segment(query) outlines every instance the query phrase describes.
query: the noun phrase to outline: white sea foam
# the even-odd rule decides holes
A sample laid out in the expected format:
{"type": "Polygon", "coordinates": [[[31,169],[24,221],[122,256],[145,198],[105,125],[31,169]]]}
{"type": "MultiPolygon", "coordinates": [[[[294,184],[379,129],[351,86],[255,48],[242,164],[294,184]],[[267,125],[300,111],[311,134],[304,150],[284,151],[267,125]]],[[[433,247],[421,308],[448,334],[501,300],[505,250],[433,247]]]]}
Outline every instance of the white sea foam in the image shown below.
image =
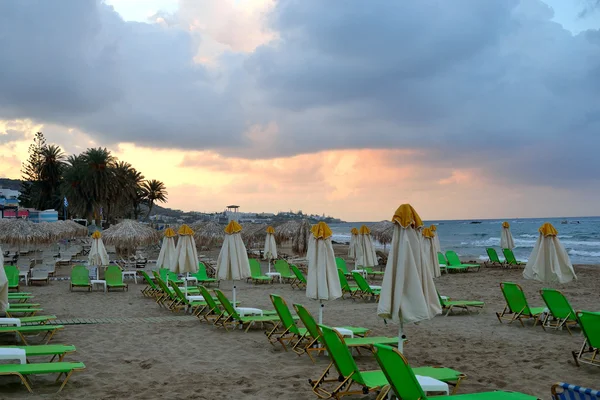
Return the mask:
{"type": "Polygon", "coordinates": [[[600,251],[592,251],[576,250],[572,249],[568,251],[569,256],[570,255],[584,257],[600,257],[600,251]]]}

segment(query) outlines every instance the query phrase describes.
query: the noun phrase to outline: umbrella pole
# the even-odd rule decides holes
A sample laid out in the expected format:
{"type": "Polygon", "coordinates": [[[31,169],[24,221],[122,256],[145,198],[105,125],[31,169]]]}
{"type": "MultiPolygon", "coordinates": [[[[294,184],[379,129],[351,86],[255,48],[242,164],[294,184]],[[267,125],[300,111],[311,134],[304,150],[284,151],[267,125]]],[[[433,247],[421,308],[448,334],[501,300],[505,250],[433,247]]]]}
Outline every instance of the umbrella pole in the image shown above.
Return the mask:
{"type": "Polygon", "coordinates": [[[319,308],[319,324],[322,324],[323,317],[323,313],[324,305],[322,302],[322,300],[320,300],[319,303],[320,303],[319,308]]]}
{"type": "Polygon", "coordinates": [[[399,331],[398,335],[399,339],[398,344],[398,349],[402,354],[403,350],[403,344],[405,337],[405,336],[403,333],[403,322],[401,321],[399,325],[399,331]]]}
{"type": "Polygon", "coordinates": [[[234,283],[232,293],[233,307],[236,308],[236,286],[234,283]]]}
{"type": "Polygon", "coordinates": [[[271,259],[269,256],[268,261],[268,272],[271,273],[271,259]]]}

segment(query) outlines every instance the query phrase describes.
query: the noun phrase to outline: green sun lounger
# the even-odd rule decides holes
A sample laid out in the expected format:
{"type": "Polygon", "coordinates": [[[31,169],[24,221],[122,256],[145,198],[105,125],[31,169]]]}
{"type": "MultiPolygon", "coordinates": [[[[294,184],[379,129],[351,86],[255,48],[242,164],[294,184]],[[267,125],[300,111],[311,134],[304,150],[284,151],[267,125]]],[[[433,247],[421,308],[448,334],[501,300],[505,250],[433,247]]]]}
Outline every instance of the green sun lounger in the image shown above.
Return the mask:
{"type": "Polygon", "coordinates": [[[109,291],[112,289],[122,289],[123,291],[128,290],[128,284],[123,282],[122,271],[120,267],[115,265],[110,265],[112,266],[108,266],[105,272],[105,278],[107,286],[107,290],[109,291]]]}
{"type": "Polygon", "coordinates": [[[516,260],[516,258],[514,255],[513,251],[510,249],[502,249],[503,253],[506,260],[506,264],[509,266],[515,266],[517,267],[526,265],[526,263],[516,260]]]}
{"type": "Polygon", "coordinates": [[[261,268],[259,261],[256,259],[251,258],[249,261],[251,276],[246,281],[250,280],[254,283],[272,283],[273,280],[271,276],[262,275],[261,268]]]}
{"type": "Polygon", "coordinates": [[[20,284],[19,279],[19,271],[17,267],[13,265],[5,265],[4,267],[6,276],[8,281],[8,285],[9,291],[12,290],[16,290],[18,293],[19,291],[20,284]]]}
{"type": "Polygon", "coordinates": [[[196,278],[199,285],[200,284],[208,285],[212,283],[216,283],[218,288],[219,284],[219,280],[215,278],[210,278],[207,273],[205,264],[203,262],[199,262],[198,265],[198,270],[197,272],[190,275],[192,277],[196,278]]]}
{"type": "Polygon", "coordinates": [[[348,270],[346,261],[342,258],[340,257],[336,257],[335,259],[337,268],[343,272],[345,276],[352,276],[352,275],[348,270]]]}
{"type": "Polygon", "coordinates": [[[484,263],[487,266],[505,266],[505,262],[500,260],[499,256],[494,248],[486,248],[486,252],[489,260],[484,263]]]}
{"type": "Polygon", "coordinates": [[[361,291],[359,287],[354,285],[350,285],[344,274],[342,270],[338,268],[338,273],[341,287],[343,295],[348,294],[350,294],[351,298],[355,297],[356,295],[360,295],[361,291]]]}
{"type": "Polygon", "coordinates": [[[28,375],[51,374],[58,374],[57,382],[64,374],[64,379],[58,391],[60,393],[73,373],[77,371],[81,371],[85,369],[85,364],[78,362],[52,362],[50,363],[13,364],[0,364],[0,375],[11,375],[19,377],[29,392],[34,393],[27,378],[28,375]]]}
{"type": "Polygon", "coordinates": [[[375,271],[373,267],[366,267],[358,266],[357,269],[362,269],[366,271],[367,275],[369,275],[373,277],[377,277],[378,276],[382,277],[386,274],[385,273],[384,271],[375,271]]]}
{"type": "Polygon", "coordinates": [[[600,312],[577,311],[576,315],[585,338],[582,346],[578,352],[573,351],[572,355],[578,367],[582,363],[596,366],[600,366],[600,312]]]}
{"type": "Polygon", "coordinates": [[[442,307],[443,311],[447,311],[445,315],[448,316],[454,308],[459,308],[464,310],[469,313],[469,307],[478,308],[483,308],[485,304],[483,301],[478,301],[456,300],[446,300],[437,292],[440,303],[442,307]]]}
{"type": "Polygon", "coordinates": [[[31,293],[17,292],[11,292],[9,293],[8,294],[8,298],[9,302],[14,303],[23,303],[28,301],[34,298],[34,297],[31,293]]]}
{"type": "MultiPolygon", "coordinates": [[[[309,381],[313,388],[313,392],[322,398],[329,397],[340,398],[347,395],[364,395],[372,391],[379,390],[388,384],[388,377],[380,370],[360,371],[344,339],[338,332],[331,328],[323,325],[319,325],[323,335],[323,341],[331,359],[331,363],[318,382],[309,381]],[[331,374],[336,378],[329,379],[325,378],[333,366],[339,374],[331,374]],[[324,384],[329,382],[334,383],[334,387],[330,391],[325,389],[324,384]],[[359,387],[353,390],[353,386],[359,387]]],[[[458,385],[465,375],[449,368],[438,368],[426,367],[413,369],[414,373],[423,376],[428,376],[443,382],[458,385]]],[[[401,397],[405,400],[418,399],[411,397],[401,397]]]]}
{"type": "Polygon", "coordinates": [[[205,286],[200,285],[199,287],[200,293],[203,297],[207,305],[207,307],[202,310],[198,310],[195,314],[199,319],[201,318],[210,323],[217,325],[224,311],[222,310],[220,306],[213,298],[213,297],[205,286]]]}
{"type": "Polygon", "coordinates": [[[242,327],[246,326],[246,332],[253,326],[256,324],[269,324],[273,326],[272,332],[274,332],[280,322],[279,316],[274,311],[268,315],[265,315],[266,311],[261,315],[240,316],[230,301],[219,289],[213,289],[216,295],[227,314],[222,317],[220,321],[220,326],[224,327],[227,331],[229,326],[235,327],[239,326],[242,327]]]}
{"type": "Polygon", "coordinates": [[[277,342],[281,344],[284,350],[287,351],[287,345],[291,346],[293,351],[300,355],[303,353],[300,346],[302,342],[306,339],[307,332],[306,328],[300,328],[296,325],[296,321],[293,317],[287,304],[283,298],[275,294],[271,294],[270,297],[276,312],[281,321],[277,331],[272,332],[268,337],[269,342],[273,345],[277,342]]]}
{"type": "MultiPolygon", "coordinates": [[[[190,310],[195,314],[200,312],[208,305],[202,298],[202,300],[195,298],[191,299],[183,293],[179,287],[173,282],[172,282],[171,286],[174,293],[178,300],[172,305],[172,309],[176,311],[184,307],[190,310]]],[[[198,297],[203,297],[199,294],[198,297]]]]}
{"type": "Polygon", "coordinates": [[[42,340],[46,340],[44,344],[47,344],[55,334],[57,331],[62,329],[65,327],[62,325],[54,325],[44,324],[42,325],[30,325],[18,327],[14,326],[0,326],[0,333],[16,333],[21,339],[26,346],[28,343],[25,335],[36,335],[43,334],[42,340]]]}
{"type": "MultiPolygon", "coordinates": [[[[387,390],[391,389],[396,397],[406,400],[414,400],[418,399],[422,400],[447,398],[449,400],[538,400],[536,397],[516,392],[509,392],[501,391],[445,396],[439,396],[427,397],[415,375],[430,376],[424,373],[418,368],[411,368],[406,359],[397,349],[383,345],[376,345],[375,357],[384,375],[389,383],[389,387],[382,391],[378,399],[383,399],[387,394],[387,390]]],[[[443,381],[435,376],[430,377],[443,381]]]]}
{"type": "Polygon", "coordinates": [[[528,319],[534,319],[534,326],[536,325],[540,316],[545,309],[544,307],[530,307],[521,286],[517,284],[509,282],[502,282],[500,285],[501,290],[506,301],[506,305],[504,309],[501,313],[496,313],[498,320],[502,323],[502,319],[507,319],[511,323],[517,320],[524,326],[523,320],[528,319]]]}
{"type": "Polygon", "coordinates": [[[7,317],[15,317],[19,318],[28,317],[33,317],[39,312],[43,311],[43,308],[27,307],[17,307],[17,306],[25,303],[19,303],[11,306],[5,312],[7,317]]]}
{"type": "Polygon", "coordinates": [[[480,264],[463,264],[460,260],[456,252],[450,250],[446,252],[446,258],[448,262],[445,268],[449,271],[467,271],[471,269],[476,269],[478,272],[481,266],[480,264]]]}
{"type": "MultiPolygon", "coordinates": [[[[302,344],[302,348],[298,347],[295,350],[297,354],[307,353],[313,364],[315,361],[311,354],[317,351],[317,355],[326,350],[322,343],[322,333],[317,323],[310,312],[303,306],[299,304],[294,304],[294,308],[300,319],[306,328],[309,339],[307,342],[302,344]]],[[[358,332],[356,337],[346,339],[346,346],[356,348],[360,353],[360,349],[373,350],[373,345],[379,343],[397,345],[398,341],[398,337],[376,337],[366,336],[360,337],[358,332]]],[[[342,326],[340,327],[352,331],[359,329],[367,329],[348,326],[342,326]]],[[[369,332],[362,331],[363,336],[369,332]]]]}
{"type": "Polygon", "coordinates": [[[31,345],[27,346],[1,346],[0,348],[17,348],[25,350],[26,354],[26,357],[47,356],[52,356],[51,360],[48,362],[52,362],[58,357],[57,361],[62,361],[67,354],[75,352],[76,350],[75,346],[67,345],[31,345]]]}
{"type": "Polygon", "coordinates": [[[290,282],[292,288],[296,288],[301,289],[306,287],[307,281],[301,270],[295,265],[294,264],[290,264],[290,268],[296,277],[295,281],[290,282]]]}
{"type": "Polygon", "coordinates": [[[172,281],[176,282],[178,284],[183,284],[184,282],[183,280],[179,279],[178,278],[177,274],[173,272],[166,268],[160,268],[158,273],[160,278],[164,281],[162,282],[172,281]]]}
{"type": "Polygon", "coordinates": [[[161,291],[156,285],[150,277],[145,271],[140,271],[143,278],[146,282],[147,286],[143,289],[142,288],[141,292],[144,296],[149,297],[155,298],[161,291]]]}
{"type": "Polygon", "coordinates": [[[377,286],[373,286],[369,284],[365,278],[361,274],[357,272],[353,272],[352,275],[360,290],[361,291],[356,294],[364,299],[370,298],[377,301],[379,298],[381,292],[381,288],[377,286]]]}
{"type": "Polygon", "coordinates": [[[291,270],[289,265],[287,261],[283,259],[279,259],[274,262],[274,267],[276,272],[280,274],[283,283],[284,282],[290,282],[290,283],[296,279],[296,277],[292,271],[291,270]]]}
{"type": "Polygon", "coordinates": [[[560,291],[553,289],[545,288],[540,290],[540,294],[546,305],[548,310],[541,324],[543,329],[549,328],[558,329],[565,327],[570,335],[572,335],[570,328],[570,326],[578,325],[577,315],[566,298],[560,291]]]}
{"type": "MultiPolygon", "coordinates": [[[[169,288],[165,282],[161,279],[159,274],[155,271],[153,271],[154,276],[160,292],[156,294],[155,299],[156,303],[166,308],[171,310],[171,306],[175,303],[179,301],[173,290],[169,288]]],[[[199,289],[196,287],[188,287],[188,294],[193,295],[199,294],[199,289]]],[[[176,286],[177,281],[170,281],[176,286]]]]}
{"type": "Polygon", "coordinates": [[[58,318],[54,315],[43,316],[39,316],[35,315],[37,316],[24,317],[20,317],[21,324],[44,324],[51,320],[58,318]]]}
{"type": "Polygon", "coordinates": [[[82,288],[80,287],[87,288],[89,292],[93,289],[89,278],[89,273],[88,269],[84,266],[80,265],[77,265],[72,268],[71,273],[70,289],[72,292],[74,288],[82,288]]]}

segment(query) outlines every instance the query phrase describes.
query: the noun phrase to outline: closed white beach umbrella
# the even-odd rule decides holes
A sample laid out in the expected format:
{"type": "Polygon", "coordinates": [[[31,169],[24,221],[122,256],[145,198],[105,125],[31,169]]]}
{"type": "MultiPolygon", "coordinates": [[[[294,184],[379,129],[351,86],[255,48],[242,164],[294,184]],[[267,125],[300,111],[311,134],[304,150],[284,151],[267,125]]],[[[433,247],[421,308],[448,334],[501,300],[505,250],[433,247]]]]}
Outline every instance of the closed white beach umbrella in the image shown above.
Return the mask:
{"type": "Polygon", "coordinates": [[[359,254],[357,255],[356,264],[357,265],[365,267],[370,267],[378,265],[377,257],[373,243],[373,240],[370,233],[371,233],[370,229],[366,226],[362,225],[359,231],[358,238],[358,242],[359,254]]]}
{"type": "Polygon", "coordinates": [[[435,247],[434,239],[435,237],[434,233],[431,230],[431,228],[424,228],[421,233],[423,237],[421,243],[423,254],[423,261],[427,266],[427,270],[431,273],[434,278],[440,277],[441,273],[439,261],[435,247]]]}
{"type": "Polygon", "coordinates": [[[437,256],[437,252],[442,252],[438,234],[437,231],[437,226],[432,224],[430,227],[430,229],[432,232],[434,236],[433,239],[434,248],[436,253],[436,258],[437,256]]]}
{"type": "MultiPolygon", "coordinates": [[[[242,280],[251,276],[250,267],[246,248],[241,237],[242,226],[232,219],[224,230],[226,234],[224,240],[217,262],[216,271],[217,278],[223,280],[242,280]]],[[[234,284],[233,289],[233,302],[236,303],[236,287],[234,284]]]]}
{"type": "Polygon", "coordinates": [[[189,226],[184,224],[179,228],[178,233],[179,237],[176,248],[176,257],[177,261],[171,269],[171,271],[180,274],[186,274],[198,272],[198,257],[194,237],[194,231],[189,226]]]}
{"type": "Polygon", "coordinates": [[[510,229],[510,224],[506,221],[502,223],[501,240],[501,248],[506,249],[510,249],[512,250],[515,246],[513,238],[510,229]]]}
{"type": "Polygon", "coordinates": [[[348,253],[348,257],[355,260],[357,256],[357,250],[356,250],[358,243],[358,234],[359,232],[357,228],[353,227],[351,230],[351,235],[348,253]]]}
{"type": "Polygon", "coordinates": [[[417,322],[431,319],[442,311],[431,274],[427,272],[420,240],[417,233],[417,228],[423,225],[422,220],[410,204],[403,204],[396,211],[392,219],[394,229],[392,241],[382,285],[381,295],[379,300],[377,312],[380,317],[399,323],[399,348],[402,352],[403,342],[403,324],[417,322]]]}
{"type": "Polygon", "coordinates": [[[549,223],[544,223],[539,229],[540,234],[526,265],[523,275],[524,278],[536,280],[545,283],[567,283],[577,278],[566,250],[560,242],[557,236],[559,232],[549,223]]]}
{"type": "Polygon", "coordinates": [[[175,244],[175,238],[177,235],[175,231],[171,228],[167,228],[164,233],[164,237],[162,243],[159,255],[156,264],[157,268],[166,268],[172,270],[177,262],[177,252],[175,244]]]}
{"type": "Polygon", "coordinates": [[[8,280],[4,268],[4,258],[3,253],[0,247],[0,312],[5,313],[9,306],[8,297],[8,291],[9,293],[8,284],[8,280]]]}
{"type": "Polygon", "coordinates": [[[342,297],[342,291],[336,264],[334,252],[331,240],[332,232],[325,222],[320,222],[311,228],[311,233],[309,237],[307,256],[308,262],[308,268],[306,294],[309,299],[319,300],[320,304],[319,311],[319,323],[322,323],[323,304],[322,300],[333,300],[342,297]]]}
{"type": "Polygon", "coordinates": [[[266,227],[266,234],[264,251],[263,258],[268,259],[268,263],[269,273],[271,272],[271,260],[277,258],[277,251],[275,237],[275,229],[271,226],[266,227]]]}
{"type": "Polygon", "coordinates": [[[96,267],[96,279],[99,279],[99,269],[101,266],[105,266],[109,264],[109,257],[106,250],[103,242],[101,233],[99,231],[95,231],[92,235],[92,243],[88,257],[88,261],[90,266],[96,267]]]}

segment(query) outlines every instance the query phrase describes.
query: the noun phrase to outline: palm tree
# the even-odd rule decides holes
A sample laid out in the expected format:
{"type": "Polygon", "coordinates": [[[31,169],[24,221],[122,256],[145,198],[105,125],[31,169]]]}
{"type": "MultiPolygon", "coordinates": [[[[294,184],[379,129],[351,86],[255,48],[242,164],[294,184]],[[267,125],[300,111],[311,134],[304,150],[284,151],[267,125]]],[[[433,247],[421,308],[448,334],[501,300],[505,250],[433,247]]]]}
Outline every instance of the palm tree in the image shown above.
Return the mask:
{"type": "Polygon", "coordinates": [[[62,194],[68,199],[69,205],[69,213],[84,216],[91,222],[95,204],[88,187],[86,183],[89,173],[88,165],[83,154],[79,155],[72,155],[68,157],[63,173],[62,194]]]}
{"type": "Polygon", "coordinates": [[[39,200],[37,208],[41,210],[51,208],[59,209],[61,203],[60,190],[60,186],[62,179],[62,174],[65,167],[65,155],[61,148],[55,145],[48,145],[41,148],[40,171],[40,190],[41,194],[39,200]]]}
{"type": "Polygon", "coordinates": [[[101,208],[106,205],[110,200],[110,188],[113,183],[114,173],[113,168],[116,160],[106,148],[89,148],[81,155],[88,167],[88,178],[85,183],[87,187],[95,205],[94,213],[96,218],[96,224],[99,225],[100,221],[101,208]]]}
{"type": "Polygon", "coordinates": [[[148,207],[148,211],[145,219],[147,220],[151,213],[153,207],[156,201],[162,202],[163,203],[167,201],[167,193],[165,185],[161,181],[155,180],[144,181],[143,188],[145,192],[145,197],[148,207]]]}

